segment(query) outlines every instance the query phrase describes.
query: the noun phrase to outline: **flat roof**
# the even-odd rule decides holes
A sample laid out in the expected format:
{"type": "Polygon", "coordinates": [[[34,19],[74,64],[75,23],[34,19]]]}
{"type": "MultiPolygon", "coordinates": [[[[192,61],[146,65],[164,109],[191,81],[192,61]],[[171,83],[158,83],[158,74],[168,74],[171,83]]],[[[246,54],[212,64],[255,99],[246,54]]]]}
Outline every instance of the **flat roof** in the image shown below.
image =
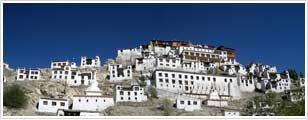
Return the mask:
{"type": "Polygon", "coordinates": [[[184,71],[176,70],[172,70],[162,69],[158,69],[154,71],[154,73],[158,71],[174,72],[184,73],[193,74],[205,75],[214,76],[231,77],[237,77],[233,75],[221,75],[207,74],[195,72],[184,71]]]}
{"type": "Polygon", "coordinates": [[[45,97],[41,97],[40,99],[53,100],[66,101],[68,101],[68,99],[62,98],[55,98],[45,97]]]}
{"type": "Polygon", "coordinates": [[[108,98],[113,98],[113,96],[105,96],[91,95],[73,95],[73,97],[95,97],[108,98]]]}

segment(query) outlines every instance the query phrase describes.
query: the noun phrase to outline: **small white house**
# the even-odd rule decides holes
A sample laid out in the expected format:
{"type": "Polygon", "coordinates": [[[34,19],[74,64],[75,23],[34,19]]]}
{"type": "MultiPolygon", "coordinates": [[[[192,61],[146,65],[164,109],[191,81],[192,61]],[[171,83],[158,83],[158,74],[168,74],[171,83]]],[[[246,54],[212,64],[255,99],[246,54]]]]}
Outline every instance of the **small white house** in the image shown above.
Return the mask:
{"type": "Polygon", "coordinates": [[[157,68],[162,69],[180,69],[181,67],[181,59],[178,57],[179,58],[175,57],[158,57],[157,60],[157,68]]]}
{"type": "Polygon", "coordinates": [[[51,63],[51,67],[52,71],[51,69],[52,74],[51,76],[51,80],[69,80],[74,78],[76,74],[76,63],[67,61],[54,61],[51,63]]]}
{"type": "Polygon", "coordinates": [[[39,100],[37,112],[42,112],[53,113],[57,113],[58,109],[68,109],[69,105],[69,100],[65,98],[54,98],[42,97],[40,98],[39,99],[39,100]]]}
{"type": "Polygon", "coordinates": [[[195,72],[205,72],[211,69],[217,68],[215,67],[217,66],[213,63],[209,63],[197,61],[198,62],[190,61],[188,62],[183,62],[182,65],[182,69],[186,71],[195,72]]]}
{"type": "Polygon", "coordinates": [[[139,85],[125,86],[117,85],[116,88],[116,102],[142,102],[147,101],[147,97],[144,93],[144,88],[140,87],[139,85]]]}
{"type": "Polygon", "coordinates": [[[98,87],[98,85],[96,81],[93,81],[91,85],[86,91],[86,95],[74,95],[73,98],[73,105],[72,110],[78,110],[95,111],[102,111],[111,106],[114,106],[114,98],[111,96],[103,96],[101,95],[101,91],[98,87]]]}
{"type": "Polygon", "coordinates": [[[179,109],[184,109],[185,111],[189,111],[200,110],[201,108],[201,104],[202,104],[200,99],[192,98],[194,97],[182,96],[178,96],[176,99],[176,108],[179,109]]]}
{"type": "Polygon", "coordinates": [[[39,80],[40,78],[40,70],[38,69],[33,69],[27,70],[24,68],[20,69],[19,67],[17,70],[17,75],[16,80],[39,80]]]}
{"type": "Polygon", "coordinates": [[[132,67],[133,66],[129,65],[125,67],[121,64],[109,64],[108,68],[109,72],[109,80],[112,81],[120,81],[128,79],[132,79],[132,67]]]}
{"type": "Polygon", "coordinates": [[[87,58],[86,56],[82,56],[81,59],[81,65],[79,66],[84,67],[100,67],[101,66],[101,62],[99,56],[95,56],[94,58],[87,58]]]}
{"type": "Polygon", "coordinates": [[[135,62],[135,59],[138,58],[142,57],[142,50],[139,46],[139,48],[125,49],[121,49],[117,50],[117,56],[116,61],[119,62],[126,62],[134,64],[133,62],[135,62]]]}
{"type": "Polygon", "coordinates": [[[83,71],[75,70],[77,71],[72,70],[71,75],[71,76],[68,80],[68,84],[72,86],[78,86],[83,85],[87,86],[89,85],[91,81],[96,81],[96,72],[97,74],[96,70],[83,71]]]}
{"type": "Polygon", "coordinates": [[[68,61],[52,61],[51,64],[51,69],[55,69],[56,68],[57,69],[62,68],[62,69],[66,66],[71,66],[72,68],[76,68],[76,63],[75,62],[71,62],[67,60],[68,61]]]}
{"type": "Polygon", "coordinates": [[[254,92],[255,90],[255,83],[253,78],[248,77],[244,76],[240,76],[239,79],[240,79],[239,84],[240,90],[243,92],[254,92]]]}
{"type": "Polygon", "coordinates": [[[225,111],[224,114],[224,116],[240,116],[240,112],[236,111],[225,111]]]}
{"type": "Polygon", "coordinates": [[[136,65],[135,70],[137,71],[143,73],[141,74],[147,73],[153,71],[154,71],[154,70],[156,67],[156,58],[154,57],[149,57],[145,58],[137,58],[136,60],[135,67],[136,65]]]}

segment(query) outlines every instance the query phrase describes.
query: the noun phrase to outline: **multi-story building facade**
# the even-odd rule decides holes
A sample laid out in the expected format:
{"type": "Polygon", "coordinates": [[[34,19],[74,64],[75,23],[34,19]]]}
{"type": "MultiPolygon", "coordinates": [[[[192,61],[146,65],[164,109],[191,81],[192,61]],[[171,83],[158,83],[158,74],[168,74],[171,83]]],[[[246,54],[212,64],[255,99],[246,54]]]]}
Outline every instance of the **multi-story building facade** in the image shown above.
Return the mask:
{"type": "Polygon", "coordinates": [[[147,97],[144,93],[144,88],[140,87],[139,85],[125,86],[117,85],[116,88],[116,102],[142,102],[147,101],[147,97]]]}
{"type": "Polygon", "coordinates": [[[214,87],[218,89],[220,95],[227,95],[236,97],[240,95],[238,88],[237,81],[237,77],[235,76],[223,75],[225,76],[219,75],[211,75],[199,73],[188,72],[169,70],[156,70],[153,76],[155,80],[155,84],[157,89],[161,89],[179,93],[185,93],[190,94],[188,93],[203,94],[209,94],[211,88],[214,87]]]}
{"type": "Polygon", "coordinates": [[[58,109],[68,109],[69,107],[69,100],[66,98],[54,98],[44,97],[40,97],[39,100],[37,112],[55,113],[57,113],[58,109]]]}
{"type": "Polygon", "coordinates": [[[40,77],[40,70],[38,69],[31,69],[27,70],[24,68],[19,68],[18,67],[17,72],[16,80],[38,80],[42,79],[40,77]]]}
{"type": "Polygon", "coordinates": [[[200,110],[201,108],[202,103],[200,99],[192,98],[194,97],[182,96],[178,96],[176,99],[176,108],[179,109],[184,109],[185,111],[189,111],[200,110]]]}
{"type": "Polygon", "coordinates": [[[116,82],[117,81],[121,81],[127,79],[132,79],[132,67],[133,66],[129,65],[125,67],[121,64],[109,64],[108,66],[109,76],[109,80],[112,81],[116,82]]]}
{"type": "Polygon", "coordinates": [[[81,63],[80,67],[100,67],[101,65],[100,57],[98,56],[93,57],[95,58],[89,58],[85,56],[81,57],[81,63]]]}

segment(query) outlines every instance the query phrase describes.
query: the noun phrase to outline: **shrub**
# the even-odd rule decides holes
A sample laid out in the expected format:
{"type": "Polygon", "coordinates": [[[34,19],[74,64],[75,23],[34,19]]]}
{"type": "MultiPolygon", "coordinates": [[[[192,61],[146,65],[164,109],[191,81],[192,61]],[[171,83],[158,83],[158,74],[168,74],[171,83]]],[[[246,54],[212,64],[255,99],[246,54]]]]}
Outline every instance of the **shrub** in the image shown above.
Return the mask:
{"type": "Polygon", "coordinates": [[[153,87],[151,87],[150,86],[149,91],[151,98],[159,98],[157,96],[157,92],[155,88],[153,87]]]}
{"type": "Polygon", "coordinates": [[[169,116],[171,114],[172,110],[172,102],[168,99],[166,97],[163,101],[163,107],[162,105],[164,113],[162,114],[165,116],[169,116]]]}
{"type": "Polygon", "coordinates": [[[28,102],[27,101],[28,99],[24,92],[19,85],[15,84],[7,86],[4,89],[3,98],[3,102],[4,106],[11,108],[22,108],[26,106],[28,102]]]}

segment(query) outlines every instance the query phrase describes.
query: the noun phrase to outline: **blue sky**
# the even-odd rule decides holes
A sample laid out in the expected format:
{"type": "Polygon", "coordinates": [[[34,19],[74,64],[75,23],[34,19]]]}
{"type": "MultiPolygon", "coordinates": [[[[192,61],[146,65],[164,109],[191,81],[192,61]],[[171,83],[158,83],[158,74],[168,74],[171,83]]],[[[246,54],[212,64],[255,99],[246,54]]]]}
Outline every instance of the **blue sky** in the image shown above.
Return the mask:
{"type": "Polygon", "coordinates": [[[116,49],[123,48],[132,48],[142,44],[148,43],[152,38],[156,38],[164,40],[187,40],[196,43],[215,45],[222,45],[236,49],[237,59],[240,63],[247,64],[252,61],[256,61],[277,66],[279,71],[289,68],[294,68],[298,71],[304,71],[305,39],[304,22],[305,18],[304,11],[304,4],[285,3],[281,4],[202,4],[92,4],[20,4],[4,3],[4,61],[8,63],[14,68],[18,67],[35,68],[44,68],[49,67],[52,60],[71,60],[75,58],[76,63],[80,63],[81,56],[92,56],[99,55],[104,62],[108,58],[116,58],[116,49]]]}

